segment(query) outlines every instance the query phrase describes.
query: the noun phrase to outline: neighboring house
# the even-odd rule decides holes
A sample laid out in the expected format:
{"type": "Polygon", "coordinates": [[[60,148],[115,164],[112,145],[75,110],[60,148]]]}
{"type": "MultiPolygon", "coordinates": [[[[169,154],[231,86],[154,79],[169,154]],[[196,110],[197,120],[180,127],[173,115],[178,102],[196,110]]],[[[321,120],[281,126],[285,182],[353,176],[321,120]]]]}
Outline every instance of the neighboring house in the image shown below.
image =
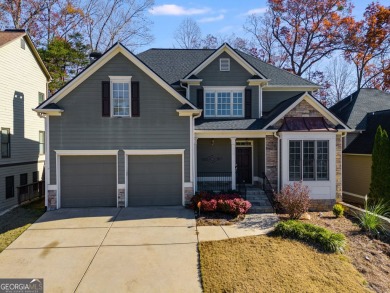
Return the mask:
{"type": "Polygon", "coordinates": [[[0,32],[0,129],[1,133],[0,140],[1,145],[0,168],[0,211],[10,208],[18,204],[18,187],[42,180],[44,171],[45,148],[45,132],[44,121],[35,113],[30,110],[46,99],[47,86],[50,76],[30,38],[26,32],[21,30],[8,30],[0,32]]]}
{"type": "Polygon", "coordinates": [[[343,199],[350,202],[362,202],[364,196],[368,194],[371,180],[371,155],[373,143],[373,139],[375,135],[377,126],[382,123],[384,127],[386,123],[385,117],[389,117],[386,111],[380,112],[383,110],[390,110],[390,94],[373,88],[362,88],[330,107],[331,111],[353,130],[344,137],[343,146],[343,199]]]}
{"type": "Polygon", "coordinates": [[[328,109],[338,117],[354,131],[349,133],[344,140],[344,148],[348,146],[362,131],[366,130],[367,120],[367,113],[389,109],[390,109],[390,94],[373,88],[362,88],[343,99],[328,109]]]}
{"type": "Polygon", "coordinates": [[[372,153],[376,132],[379,125],[390,134],[390,109],[388,110],[379,111],[366,114],[365,121],[366,121],[365,130],[354,139],[343,152],[343,200],[362,203],[364,196],[368,194],[370,186],[371,180],[372,153]]]}
{"type": "Polygon", "coordinates": [[[312,208],[317,209],[329,208],[336,200],[341,200],[342,185],[341,162],[341,135],[350,129],[309,94],[320,86],[231,48],[227,43],[215,50],[151,49],[136,56],[118,43],[34,111],[45,117],[48,136],[47,170],[46,179],[48,191],[47,208],[105,206],[170,205],[185,204],[193,193],[220,184],[219,189],[236,189],[238,184],[261,185],[264,171],[275,190],[291,182],[301,180],[311,188],[312,208]]]}

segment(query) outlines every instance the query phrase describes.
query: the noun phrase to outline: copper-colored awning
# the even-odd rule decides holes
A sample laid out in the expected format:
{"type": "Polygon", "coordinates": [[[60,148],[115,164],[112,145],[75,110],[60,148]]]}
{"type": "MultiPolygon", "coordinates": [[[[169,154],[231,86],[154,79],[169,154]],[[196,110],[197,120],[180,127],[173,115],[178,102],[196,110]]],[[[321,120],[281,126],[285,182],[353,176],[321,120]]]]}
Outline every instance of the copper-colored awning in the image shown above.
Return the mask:
{"type": "Polygon", "coordinates": [[[317,132],[337,132],[336,129],[329,126],[323,117],[285,117],[282,125],[278,131],[281,132],[291,131],[304,132],[308,131],[317,132]]]}

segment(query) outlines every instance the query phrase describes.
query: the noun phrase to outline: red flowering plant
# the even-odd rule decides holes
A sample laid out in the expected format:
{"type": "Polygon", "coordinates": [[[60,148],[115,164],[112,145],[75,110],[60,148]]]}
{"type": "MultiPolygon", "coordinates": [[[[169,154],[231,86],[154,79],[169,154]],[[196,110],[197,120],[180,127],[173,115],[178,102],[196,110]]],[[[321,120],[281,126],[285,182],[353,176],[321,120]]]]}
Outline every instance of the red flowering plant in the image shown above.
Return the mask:
{"type": "Polygon", "coordinates": [[[209,192],[203,192],[198,193],[192,197],[191,202],[194,207],[198,206],[197,203],[201,202],[201,211],[206,212],[221,212],[225,213],[238,215],[247,213],[251,206],[250,202],[245,200],[237,193],[233,193],[229,194],[225,193],[216,194],[209,192]]]}

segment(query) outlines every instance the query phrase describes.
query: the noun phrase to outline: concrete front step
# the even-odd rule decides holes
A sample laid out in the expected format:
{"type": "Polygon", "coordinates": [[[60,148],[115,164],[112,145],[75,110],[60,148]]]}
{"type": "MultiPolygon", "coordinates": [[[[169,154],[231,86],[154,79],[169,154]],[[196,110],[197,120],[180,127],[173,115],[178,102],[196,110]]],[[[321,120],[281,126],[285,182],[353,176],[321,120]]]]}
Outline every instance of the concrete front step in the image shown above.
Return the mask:
{"type": "Polygon", "coordinates": [[[268,197],[265,195],[248,195],[247,194],[246,199],[251,201],[252,200],[268,200],[268,197]]]}

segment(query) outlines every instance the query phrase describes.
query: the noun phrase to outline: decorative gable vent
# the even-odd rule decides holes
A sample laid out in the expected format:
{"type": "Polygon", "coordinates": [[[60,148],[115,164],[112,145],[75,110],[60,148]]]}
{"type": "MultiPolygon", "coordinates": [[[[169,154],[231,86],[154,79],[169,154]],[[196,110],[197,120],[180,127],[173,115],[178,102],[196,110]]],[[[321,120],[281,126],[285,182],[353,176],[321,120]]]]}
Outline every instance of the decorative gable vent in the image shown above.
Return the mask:
{"type": "Polygon", "coordinates": [[[220,58],[220,71],[230,71],[230,58],[220,58]]]}
{"type": "Polygon", "coordinates": [[[22,37],[20,44],[22,49],[25,49],[25,41],[22,37]]]}

